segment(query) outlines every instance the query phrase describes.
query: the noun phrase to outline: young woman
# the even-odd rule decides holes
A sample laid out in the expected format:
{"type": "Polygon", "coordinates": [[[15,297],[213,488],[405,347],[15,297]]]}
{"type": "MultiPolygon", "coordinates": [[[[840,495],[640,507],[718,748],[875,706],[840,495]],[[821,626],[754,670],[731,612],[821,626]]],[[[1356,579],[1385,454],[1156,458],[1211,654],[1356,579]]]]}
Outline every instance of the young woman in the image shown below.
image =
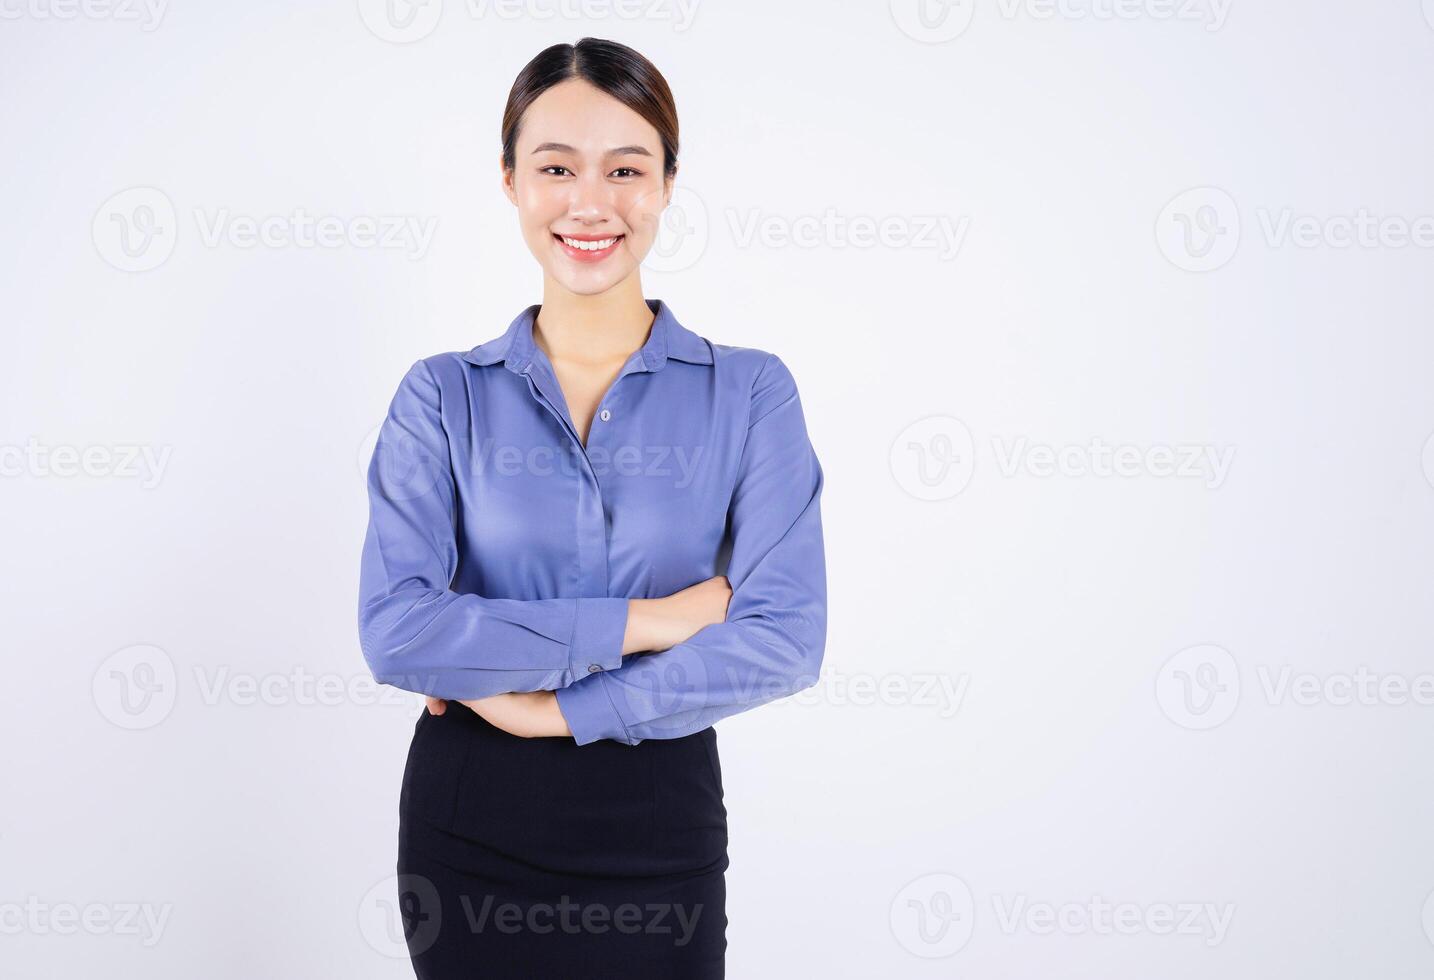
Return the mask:
{"type": "Polygon", "coordinates": [[[644,299],[639,269],[670,196],[677,167],[678,123],[670,88],[650,61],[624,45],[589,38],[543,50],[517,77],[502,122],[502,184],[543,273],[542,302],[521,312],[501,335],[466,352],[439,353],[413,363],[392,400],[369,470],[370,518],[362,554],[359,619],[362,653],[377,680],[429,697],[416,726],[401,791],[398,872],[405,936],[418,977],[710,978],[724,974],[727,826],[714,722],[815,684],[826,641],[826,580],[819,503],[824,474],[808,438],[795,380],[781,359],[761,350],[713,343],[684,327],[664,301],[644,299]]]}

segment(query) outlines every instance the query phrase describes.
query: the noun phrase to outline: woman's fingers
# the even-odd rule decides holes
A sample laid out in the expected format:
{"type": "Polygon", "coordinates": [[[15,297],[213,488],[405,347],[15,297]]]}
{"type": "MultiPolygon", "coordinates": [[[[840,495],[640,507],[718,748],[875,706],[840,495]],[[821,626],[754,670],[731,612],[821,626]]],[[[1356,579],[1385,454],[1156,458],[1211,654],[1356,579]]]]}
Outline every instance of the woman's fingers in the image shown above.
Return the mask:
{"type": "Polygon", "coordinates": [[[446,709],[446,701],[442,699],[429,696],[425,696],[425,701],[428,712],[433,715],[441,715],[445,713],[446,709]]]}

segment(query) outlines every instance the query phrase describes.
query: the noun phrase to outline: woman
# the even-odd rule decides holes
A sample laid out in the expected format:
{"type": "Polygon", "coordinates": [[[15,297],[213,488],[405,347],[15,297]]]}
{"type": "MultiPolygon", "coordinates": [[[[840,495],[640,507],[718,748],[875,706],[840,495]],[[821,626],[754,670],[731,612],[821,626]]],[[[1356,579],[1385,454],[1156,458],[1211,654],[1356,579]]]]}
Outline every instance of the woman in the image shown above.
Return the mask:
{"type": "Polygon", "coordinates": [[[503,334],[466,352],[441,353],[413,363],[394,397],[369,469],[370,518],[362,555],[359,622],[363,653],[376,679],[429,697],[410,748],[400,803],[399,891],[409,951],[419,977],[722,977],[725,953],[726,812],[713,722],[815,684],[826,641],[826,585],[819,503],[823,482],[792,375],[778,357],[756,349],[713,344],[681,325],[665,302],[643,298],[639,269],[673,189],[679,131],[671,91],[653,64],[626,46],[591,38],[546,49],[521,71],[510,94],[502,125],[502,183],[543,273],[542,303],[520,312],[503,334]]]}

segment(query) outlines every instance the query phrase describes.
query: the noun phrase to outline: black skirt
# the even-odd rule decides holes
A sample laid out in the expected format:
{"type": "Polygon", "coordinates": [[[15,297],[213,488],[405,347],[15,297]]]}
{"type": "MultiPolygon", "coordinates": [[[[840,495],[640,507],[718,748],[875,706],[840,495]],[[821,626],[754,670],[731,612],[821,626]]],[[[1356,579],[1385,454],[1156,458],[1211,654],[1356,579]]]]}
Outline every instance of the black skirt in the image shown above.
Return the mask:
{"type": "Polygon", "coordinates": [[[495,727],[461,704],[449,702],[444,715],[421,714],[415,728],[401,791],[398,868],[399,902],[408,949],[418,978],[438,980],[560,977],[705,980],[724,977],[727,920],[725,906],[728,833],[715,728],[680,738],[645,740],[633,747],[607,739],[579,746],[570,738],[520,738],[495,727]]]}

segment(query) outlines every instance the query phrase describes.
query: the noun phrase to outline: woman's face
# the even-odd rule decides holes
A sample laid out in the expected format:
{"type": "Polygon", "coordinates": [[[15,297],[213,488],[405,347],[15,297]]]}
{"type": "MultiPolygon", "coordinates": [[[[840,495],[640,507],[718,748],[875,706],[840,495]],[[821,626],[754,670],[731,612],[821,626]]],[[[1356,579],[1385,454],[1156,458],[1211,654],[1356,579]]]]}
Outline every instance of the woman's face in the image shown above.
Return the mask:
{"type": "Polygon", "coordinates": [[[515,147],[514,171],[503,175],[504,191],[517,207],[524,240],[548,276],[577,295],[602,293],[635,272],[654,242],[662,210],[670,198],[672,182],[663,173],[663,150],[658,131],[637,113],[585,81],[571,78],[548,89],[529,106],[521,121],[515,147]]]}

